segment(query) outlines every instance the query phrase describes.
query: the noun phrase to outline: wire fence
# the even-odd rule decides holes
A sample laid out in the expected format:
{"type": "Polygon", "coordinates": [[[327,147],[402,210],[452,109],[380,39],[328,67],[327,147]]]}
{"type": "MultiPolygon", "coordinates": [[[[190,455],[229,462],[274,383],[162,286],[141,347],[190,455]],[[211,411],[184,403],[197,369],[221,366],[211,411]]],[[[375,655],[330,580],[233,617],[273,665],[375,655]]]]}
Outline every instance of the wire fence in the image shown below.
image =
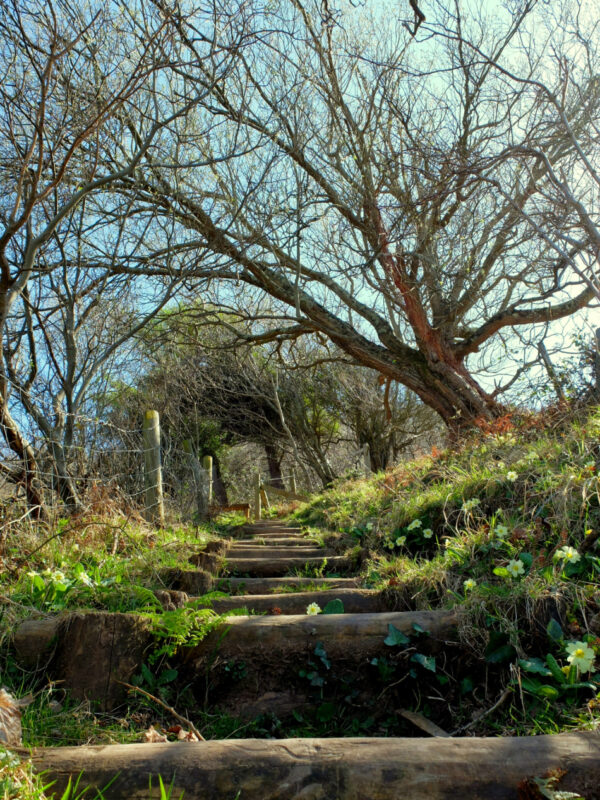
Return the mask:
{"type": "Polygon", "coordinates": [[[197,476],[191,465],[191,459],[197,457],[165,436],[160,437],[159,472],[148,470],[146,459],[149,449],[145,444],[143,426],[128,429],[88,415],[63,419],[59,436],[30,435],[26,440],[28,456],[22,457],[9,448],[10,435],[4,435],[0,448],[0,528],[22,517],[37,516],[41,505],[45,517],[56,518],[66,513],[114,511],[129,514],[148,516],[148,499],[160,488],[167,516],[171,519],[191,519],[196,514],[198,493],[197,476]],[[28,485],[34,486],[40,503],[32,503],[28,485]]]}

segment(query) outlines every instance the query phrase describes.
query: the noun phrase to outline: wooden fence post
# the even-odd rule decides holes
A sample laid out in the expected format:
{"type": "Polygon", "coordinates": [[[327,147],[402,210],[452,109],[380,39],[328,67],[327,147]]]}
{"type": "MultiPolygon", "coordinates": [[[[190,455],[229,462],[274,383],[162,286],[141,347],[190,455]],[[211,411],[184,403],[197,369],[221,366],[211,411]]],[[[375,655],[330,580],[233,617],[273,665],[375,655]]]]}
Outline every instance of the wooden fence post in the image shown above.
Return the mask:
{"type": "Polygon", "coordinates": [[[202,465],[206,473],[208,482],[208,498],[207,502],[209,507],[213,504],[213,457],[209,455],[205,455],[202,460],[202,465]]]}
{"type": "Polygon", "coordinates": [[[145,494],[145,509],[147,519],[161,526],[164,526],[164,509],[160,443],[160,428],[159,413],[154,410],[147,410],[144,417],[143,432],[144,464],[145,494]]]}
{"type": "Polygon", "coordinates": [[[196,502],[198,519],[203,520],[207,518],[209,505],[208,497],[209,491],[209,484],[198,458],[195,456],[192,443],[190,439],[183,440],[183,448],[185,452],[189,457],[190,465],[194,481],[196,493],[196,502]]]}
{"type": "Polygon", "coordinates": [[[364,474],[367,478],[371,473],[370,448],[368,443],[363,444],[363,458],[364,474]]]}
{"type": "Polygon", "coordinates": [[[255,521],[260,520],[262,515],[261,512],[261,480],[260,471],[257,470],[255,478],[254,497],[254,517],[255,521]]]}

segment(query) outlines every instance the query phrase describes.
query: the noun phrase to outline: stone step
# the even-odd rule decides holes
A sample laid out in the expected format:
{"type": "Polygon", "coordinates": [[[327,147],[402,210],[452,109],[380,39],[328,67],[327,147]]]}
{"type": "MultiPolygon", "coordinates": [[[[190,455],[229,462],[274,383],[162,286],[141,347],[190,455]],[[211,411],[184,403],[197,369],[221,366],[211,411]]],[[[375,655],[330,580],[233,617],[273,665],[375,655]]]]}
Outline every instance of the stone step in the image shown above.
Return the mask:
{"type": "Polygon", "coordinates": [[[56,782],[51,790],[61,796],[69,780],[79,778],[78,792],[90,787],[92,797],[110,782],[109,800],[147,800],[150,775],[155,789],[160,775],[166,787],[172,785],[172,796],[192,800],[322,800],[446,800],[459,797],[468,800],[512,800],[517,797],[541,797],[532,778],[551,774],[561,775],[560,790],[593,800],[600,798],[600,738],[594,731],[525,737],[465,738],[362,738],[238,740],[91,746],[33,749],[32,756],[35,770],[44,773],[44,783],[56,782]]]}
{"type": "Polygon", "coordinates": [[[337,599],[342,601],[345,613],[374,613],[388,610],[389,606],[383,593],[376,590],[367,590],[339,588],[277,594],[239,595],[211,600],[210,607],[219,614],[226,614],[235,609],[244,608],[251,612],[260,613],[291,615],[300,615],[305,613],[310,603],[317,603],[323,610],[328,602],[337,599]]]}
{"type": "Polygon", "coordinates": [[[291,576],[289,577],[229,577],[215,578],[213,589],[223,591],[234,592],[244,595],[257,595],[275,593],[280,593],[282,589],[298,589],[318,587],[323,590],[359,587],[360,579],[356,577],[338,578],[334,577],[316,578],[291,576]]]}
{"type": "Polygon", "coordinates": [[[294,571],[300,571],[310,568],[321,569],[326,558],[325,570],[346,572],[351,569],[353,565],[352,559],[342,556],[312,558],[295,557],[287,555],[270,560],[266,560],[262,558],[227,558],[225,568],[228,573],[235,573],[239,575],[247,575],[251,577],[280,577],[294,571]]]}

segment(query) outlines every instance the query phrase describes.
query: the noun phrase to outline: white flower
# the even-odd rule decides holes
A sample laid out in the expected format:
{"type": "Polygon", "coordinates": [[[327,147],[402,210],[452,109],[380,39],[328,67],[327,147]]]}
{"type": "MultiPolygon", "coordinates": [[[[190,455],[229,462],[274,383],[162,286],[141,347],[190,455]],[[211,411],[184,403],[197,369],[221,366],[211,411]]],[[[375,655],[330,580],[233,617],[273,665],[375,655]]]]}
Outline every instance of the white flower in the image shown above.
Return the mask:
{"type": "Polygon", "coordinates": [[[81,571],[78,576],[78,580],[85,585],[89,587],[94,585],[94,582],[90,577],[85,571],[81,571]]]}
{"type": "Polygon", "coordinates": [[[429,539],[433,537],[433,531],[431,528],[427,528],[422,531],[423,536],[425,539],[429,539]]]}
{"type": "Polygon", "coordinates": [[[322,610],[318,604],[314,602],[308,605],[306,610],[306,614],[309,615],[318,615],[322,610]]]}
{"type": "Polygon", "coordinates": [[[75,542],[72,546],[72,550],[76,552],[80,549],[78,544],[76,543],[75,542]]]}
{"type": "Polygon", "coordinates": [[[472,590],[476,586],[476,582],[474,579],[468,578],[470,579],[466,579],[463,583],[464,589],[466,591],[472,590]]]}
{"type": "Polygon", "coordinates": [[[501,524],[495,526],[493,531],[495,536],[500,539],[504,539],[510,533],[506,525],[501,524]]]}
{"type": "Polygon", "coordinates": [[[575,563],[579,561],[581,557],[578,551],[574,548],[570,546],[565,546],[556,551],[554,555],[554,560],[562,560],[566,562],[575,563]]]}
{"type": "Polygon", "coordinates": [[[33,579],[39,575],[39,573],[33,570],[32,570],[28,572],[27,571],[27,576],[33,579]]]}
{"type": "Polygon", "coordinates": [[[575,666],[582,672],[588,672],[592,670],[594,666],[595,652],[586,643],[578,641],[579,642],[570,642],[566,644],[566,649],[569,654],[567,660],[570,664],[575,666]]]}
{"type": "Polygon", "coordinates": [[[407,530],[409,531],[417,529],[421,527],[422,523],[420,519],[415,519],[407,526],[407,530]]]}
{"type": "Polygon", "coordinates": [[[509,575],[513,578],[515,578],[523,574],[524,574],[524,565],[522,561],[513,559],[508,563],[507,568],[509,575]]]}
{"type": "Polygon", "coordinates": [[[405,544],[406,540],[406,536],[400,536],[402,537],[398,537],[395,542],[396,546],[402,546],[405,544]]]}
{"type": "Polygon", "coordinates": [[[63,572],[59,570],[56,570],[56,571],[52,573],[52,579],[56,581],[61,582],[65,580],[65,576],[63,572]]]}
{"type": "Polygon", "coordinates": [[[518,476],[517,472],[513,471],[509,471],[506,475],[507,480],[514,482],[517,480],[518,476]]]}

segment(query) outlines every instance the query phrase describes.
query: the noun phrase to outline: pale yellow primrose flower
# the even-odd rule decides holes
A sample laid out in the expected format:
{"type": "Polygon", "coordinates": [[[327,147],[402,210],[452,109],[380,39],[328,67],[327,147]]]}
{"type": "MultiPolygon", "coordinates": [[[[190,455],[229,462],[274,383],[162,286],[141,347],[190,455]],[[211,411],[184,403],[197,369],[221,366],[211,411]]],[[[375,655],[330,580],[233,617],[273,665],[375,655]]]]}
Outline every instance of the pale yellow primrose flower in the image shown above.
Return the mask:
{"type": "Polygon", "coordinates": [[[417,529],[421,527],[422,523],[420,519],[415,519],[407,526],[407,530],[409,531],[417,529]]]}
{"type": "Polygon", "coordinates": [[[494,535],[501,539],[505,538],[509,533],[507,526],[502,524],[494,526],[494,535]]]}
{"type": "Polygon", "coordinates": [[[566,562],[575,563],[579,561],[581,557],[578,551],[574,548],[570,546],[565,546],[556,551],[554,555],[554,559],[556,560],[560,559],[566,562]]]}
{"type": "Polygon", "coordinates": [[[507,480],[514,482],[517,480],[518,476],[517,472],[513,471],[509,471],[506,475],[507,480]]]}
{"type": "Polygon", "coordinates": [[[463,584],[465,591],[468,591],[473,589],[476,585],[476,581],[473,579],[469,578],[464,581],[463,584]]]}
{"type": "Polygon", "coordinates": [[[402,537],[398,537],[395,542],[396,546],[401,546],[405,544],[406,540],[406,536],[400,536],[402,537]]]}
{"type": "Polygon", "coordinates": [[[318,615],[322,610],[318,604],[314,602],[308,605],[306,610],[306,614],[309,615],[318,615]]]}
{"type": "Polygon", "coordinates": [[[429,528],[427,528],[422,531],[423,536],[425,539],[429,539],[433,537],[433,530],[429,528]]]}
{"type": "Polygon", "coordinates": [[[512,578],[515,578],[523,574],[524,574],[524,566],[522,561],[513,559],[508,564],[506,568],[512,578]]]}
{"type": "Polygon", "coordinates": [[[569,654],[567,660],[570,664],[576,666],[582,672],[588,672],[592,670],[594,666],[595,653],[591,647],[586,643],[578,641],[579,642],[570,642],[566,644],[566,649],[569,654]]]}

